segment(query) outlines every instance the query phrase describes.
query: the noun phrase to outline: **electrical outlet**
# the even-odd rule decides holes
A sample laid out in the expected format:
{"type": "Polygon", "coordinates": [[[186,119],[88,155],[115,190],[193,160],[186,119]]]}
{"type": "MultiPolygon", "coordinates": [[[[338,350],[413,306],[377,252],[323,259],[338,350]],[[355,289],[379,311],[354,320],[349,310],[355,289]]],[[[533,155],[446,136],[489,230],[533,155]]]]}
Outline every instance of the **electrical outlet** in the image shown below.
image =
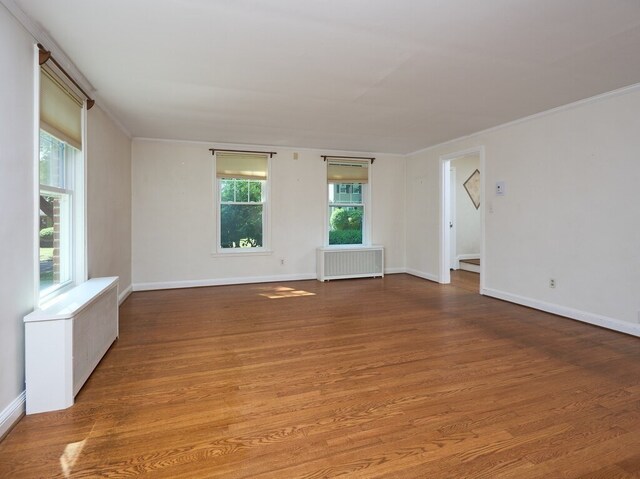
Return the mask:
{"type": "Polygon", "coordinates": [[[556,280],[552,278],[549,281],[549,288],[555,288],[556,286],[556,280]]]}

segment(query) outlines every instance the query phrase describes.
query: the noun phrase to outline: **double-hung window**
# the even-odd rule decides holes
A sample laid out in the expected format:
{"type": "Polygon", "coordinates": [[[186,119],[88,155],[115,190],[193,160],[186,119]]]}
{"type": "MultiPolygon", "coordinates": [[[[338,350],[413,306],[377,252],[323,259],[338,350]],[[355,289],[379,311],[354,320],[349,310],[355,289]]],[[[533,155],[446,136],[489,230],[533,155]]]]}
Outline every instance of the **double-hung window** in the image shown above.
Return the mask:
{"type": "Polygon", "coordinates": [[[229,153],[217,152],[216,157],[218,228],[218,238],[217,251],[222,252],[239,252],[262,251],[267,249],[268,229],[268,181],[269,159],[268,155],[261,154],[229,153]]]}
{"type": "Polygon", "coordinates": [[[329,160],[327,167],[328,199],[328,245],[359,245],[368,244],[368,192],[369,163],[337,160],[329,160]]]}
{"type": "Polygon", "coordinates": [[[40,119],[39,142],[39,207],[38,222],[39,244],[39,293],[41,301],[67,286],[84,279],[80,277],[84,268],[84,223],[82,135],[82,101],[51,71],[42,66],[40,73],[40,119]]]}

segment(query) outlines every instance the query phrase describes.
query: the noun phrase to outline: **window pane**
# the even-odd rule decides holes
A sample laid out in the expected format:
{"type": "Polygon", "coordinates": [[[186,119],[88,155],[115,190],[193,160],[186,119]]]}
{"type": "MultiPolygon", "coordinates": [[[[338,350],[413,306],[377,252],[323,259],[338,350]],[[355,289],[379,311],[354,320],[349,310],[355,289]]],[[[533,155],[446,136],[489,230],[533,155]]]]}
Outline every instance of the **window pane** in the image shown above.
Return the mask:
{"type": "Polygon", "coordinates": [[[235,202],[249,202],[249,180],[235,179],[236,191],[236,197],[235,202]]]}
{"type": "Polygon", "coordinates": [[[363,206],[351,207],[330,206],[330,220],[329,245],[338,244],[362,244],[363,232],[363,214],[364,210],[363,206]]]}
{"type": "Polygon", "coordinates": [[[262,183],[264,182],[258,181],[249,181],[249,202],[262,202],[262,183]]]}
{"type": "Polygon", "coordinates": [[[332,203],[353,204],[362,203],[362,184],[342,183],[337,183],[333,184],[329,184],[329,202],[332,203]]]}
{"type": "Polygon", "coordinates": [[[242,248],[263,247],[263,204],[254,205],[222,204],[220,207],[220,235],[222,248],[242,248]]]}
{"type": "Polygon", "coordinates": [[[230,179],[221,179],[220,182],[220,193],[222,202],[231,202],[235,201],[234,190],[234,180],[230,179]]]}
{"type": "Polygon", "coordinates": [[[67,163],[66,158],[71,152],[66,150],[74,149],[41,129],[40,134],[40,157],[39,166],[40,184],[62,188],[67,188],[67,163]]]}
{"type": "Polygon", "coordinates": [[[58,194],[42,192],[40,199],[40,246],[39,250],[40,260],[40,292],[65,283],[71,279],[71,200],[69,194],[58,194]]]}

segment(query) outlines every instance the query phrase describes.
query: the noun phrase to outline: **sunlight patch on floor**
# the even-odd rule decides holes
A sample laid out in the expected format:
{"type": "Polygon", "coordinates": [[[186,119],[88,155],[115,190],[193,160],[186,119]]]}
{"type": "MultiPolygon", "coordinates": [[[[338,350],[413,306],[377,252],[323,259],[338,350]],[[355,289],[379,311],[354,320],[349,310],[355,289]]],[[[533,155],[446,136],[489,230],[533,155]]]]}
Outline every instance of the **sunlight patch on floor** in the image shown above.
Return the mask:
{"type": "Polygon", "coordinates": [[[279,286],[277,287],[271,287],[261,288],[266,292],[262,293],[259,293],[259,295],[270,299],[277,299],[297,297],[312,296],[316,294],[302,290],[296,290],[292,288],[279,286]]]}
{"type": "Polygon", "coordinates": [[[88,438],[88,437],[83,440],[78,442],[70,443],[66,446],[64,451],[60,458],[60,462],[65,478],[70,478],[74,466],[79,458],[88,438]]]}

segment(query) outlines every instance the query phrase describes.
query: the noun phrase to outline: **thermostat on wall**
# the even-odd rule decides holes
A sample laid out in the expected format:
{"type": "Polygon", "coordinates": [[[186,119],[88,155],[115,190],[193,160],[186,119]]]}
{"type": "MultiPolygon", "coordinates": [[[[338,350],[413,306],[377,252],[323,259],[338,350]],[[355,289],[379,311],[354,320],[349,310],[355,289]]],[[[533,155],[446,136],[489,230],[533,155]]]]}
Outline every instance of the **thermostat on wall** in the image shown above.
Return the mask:
{"type": "Polygon", "coordinates": [[[504,196],[506,192],[506,186],[504,181],[498,181],[497,183],[496,181],[495,194],[498,196],[504,196]]]}

